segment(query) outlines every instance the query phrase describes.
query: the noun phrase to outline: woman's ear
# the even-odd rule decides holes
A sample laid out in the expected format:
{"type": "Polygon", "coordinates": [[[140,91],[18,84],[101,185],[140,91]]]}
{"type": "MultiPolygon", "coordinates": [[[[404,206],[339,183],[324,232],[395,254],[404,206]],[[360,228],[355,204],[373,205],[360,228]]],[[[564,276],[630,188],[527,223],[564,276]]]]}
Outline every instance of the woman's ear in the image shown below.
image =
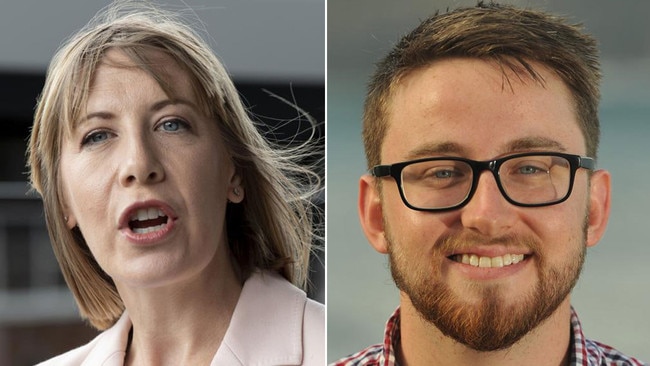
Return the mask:
{"type": "Polygon", "coordinates": [[[590,187],[589,208],[587,226],[588,224],[586,243],[588,247],[596,245],[604,234],[607,224],[610,212],[611,188],[611,177],[610,173],[604,170],[598,170],[592,174],[591,179],[590,187]]]}
{"type": "Polygon", "coordinates": [[[66,225],[67,228],[71,230],[72,229],[77,226],[77,222],[75,216],[70,214],[64,213],[64,218],[66,225]]]}
{"type": "Polygon", "coordinates": [[[66,202],[66,198],[59,196],[61,208],[61,210],[65,224],[68,229],[73,229],[76,225],[77,227],[77,222],[76,218],[69,207],[66,202]]]}
{"type": "Polygon", "coordinates": [[[365,175],[360,178],[359,185],[359,195],[358,208],[361,225],[366,236],[372,247],[380,253],[384,254],[388,253],[388,245],[385,239],[382,207],[380,194],[374,177],[369,175],[365,175]]]}
{"type": "Polygon", "coordinates": [[[240,174],[236,170],[231,177],[229,184],[227,197],[229,202],[236,203],[240,203],[244,198],[244,194],[245,194],[240,174]]]}

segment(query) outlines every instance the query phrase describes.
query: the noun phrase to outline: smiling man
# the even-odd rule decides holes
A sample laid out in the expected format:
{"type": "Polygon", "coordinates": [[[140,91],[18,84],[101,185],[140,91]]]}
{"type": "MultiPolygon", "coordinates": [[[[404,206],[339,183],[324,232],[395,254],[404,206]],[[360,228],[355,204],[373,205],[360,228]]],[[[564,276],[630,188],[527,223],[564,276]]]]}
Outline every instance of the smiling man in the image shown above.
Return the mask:
{"type": "Polygon", "coordinates": [[[482,3],[472,8],[463,8],[429,18],[399,42],[379,65],[370,83],[364,111],[363,137],[370,174],[360,178],[359,214],[365,234],[375,250],[388,255],[393,278],[400,291],[400,306],[387,322],[384,342],[334,363],[338,365],[637,365],[642,363],[600,343],[585,339],[577,315],[570,305],[570,293],[579,276],[587,247],[596,245],[605,231],[610,209],[610,173],[595,168],[599,136],[598,112],[600,72],[594,39],[562,19],[540,12],[482,3]]]}

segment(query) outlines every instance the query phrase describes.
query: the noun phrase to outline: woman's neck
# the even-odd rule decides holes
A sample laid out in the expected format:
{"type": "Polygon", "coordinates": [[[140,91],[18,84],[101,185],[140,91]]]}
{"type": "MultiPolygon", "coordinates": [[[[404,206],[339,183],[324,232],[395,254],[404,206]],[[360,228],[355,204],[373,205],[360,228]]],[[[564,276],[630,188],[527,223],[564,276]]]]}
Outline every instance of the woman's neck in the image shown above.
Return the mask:
{"type": "Polygon", "coordinates": [[[125,360],[126,365],[156,364],[161,365],[196,364],[209,364],[219,347],[225,335],[242,289],[242,283],[229,260],[225,261],[218,256],[197,276],[162,287],[152,288],[135,288],[117,285],[133,325],[133,335],[125,360]]]}

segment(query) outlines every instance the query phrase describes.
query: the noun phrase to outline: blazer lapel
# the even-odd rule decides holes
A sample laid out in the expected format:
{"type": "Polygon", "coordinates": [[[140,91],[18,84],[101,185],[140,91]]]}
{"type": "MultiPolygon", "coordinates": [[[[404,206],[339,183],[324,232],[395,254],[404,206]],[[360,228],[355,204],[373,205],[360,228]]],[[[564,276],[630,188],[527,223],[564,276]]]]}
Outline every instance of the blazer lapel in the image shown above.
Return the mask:
{"type": "Polygon", "coordinates": [[[128,334],[132,325],[127,313],[125,311],[115,325],[102,333],[94,340],[95,344],[83,362],[82,366],[94,366],[98,365],[107,366],[122,366],[124,363],[125,352],[128,339],[128,334]]]}
{"type": "Polygon", "coordinates": [[[211,365],[300,365],[303,357],[302,340],[303,317],[305,308],[306,296],[304,292],[298,289],[277,274],[266,272],[255,272],[245,283],[233,315],[228,329],[211,365]]]}

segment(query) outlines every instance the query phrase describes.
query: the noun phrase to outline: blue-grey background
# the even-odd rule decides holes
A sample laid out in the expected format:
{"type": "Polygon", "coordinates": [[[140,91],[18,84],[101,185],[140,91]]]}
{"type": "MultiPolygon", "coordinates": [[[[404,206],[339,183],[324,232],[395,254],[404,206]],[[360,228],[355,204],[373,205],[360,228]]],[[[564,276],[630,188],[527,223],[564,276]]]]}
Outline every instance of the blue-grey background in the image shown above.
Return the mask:
{"type": "MultiPolygon", "coordinates": [[[[573,293],[573,304],[579,313],[587,337],[612,345],[624,352],[650,362],[650,247],[648,236],[650,221],[650,24],[646,19],[650,11],[650,2],[643,0],[608,1],[580,0],[566,1],[556,0],[510,1],[506,2],[568,16],[575,22],[580,22],[599,40],[604,74],[601,109],[602,137],[599,165],[613,174],[612,212],[607,232],[599,245],[589,250],[582,277],[573,293]]],[[[384,323],[399,301],[385,259],[369,246],[359,226],[356,203],[358,178],[366,170],[360,135],[360,121],[366,81],[376,61],[387,52],[397,39],[434,11],[465,5],[474,5],[476,1],[456,1],[328,0],[328,57],[327,174],[328,360],[334,360],[382,340],[384,323]]]]}

